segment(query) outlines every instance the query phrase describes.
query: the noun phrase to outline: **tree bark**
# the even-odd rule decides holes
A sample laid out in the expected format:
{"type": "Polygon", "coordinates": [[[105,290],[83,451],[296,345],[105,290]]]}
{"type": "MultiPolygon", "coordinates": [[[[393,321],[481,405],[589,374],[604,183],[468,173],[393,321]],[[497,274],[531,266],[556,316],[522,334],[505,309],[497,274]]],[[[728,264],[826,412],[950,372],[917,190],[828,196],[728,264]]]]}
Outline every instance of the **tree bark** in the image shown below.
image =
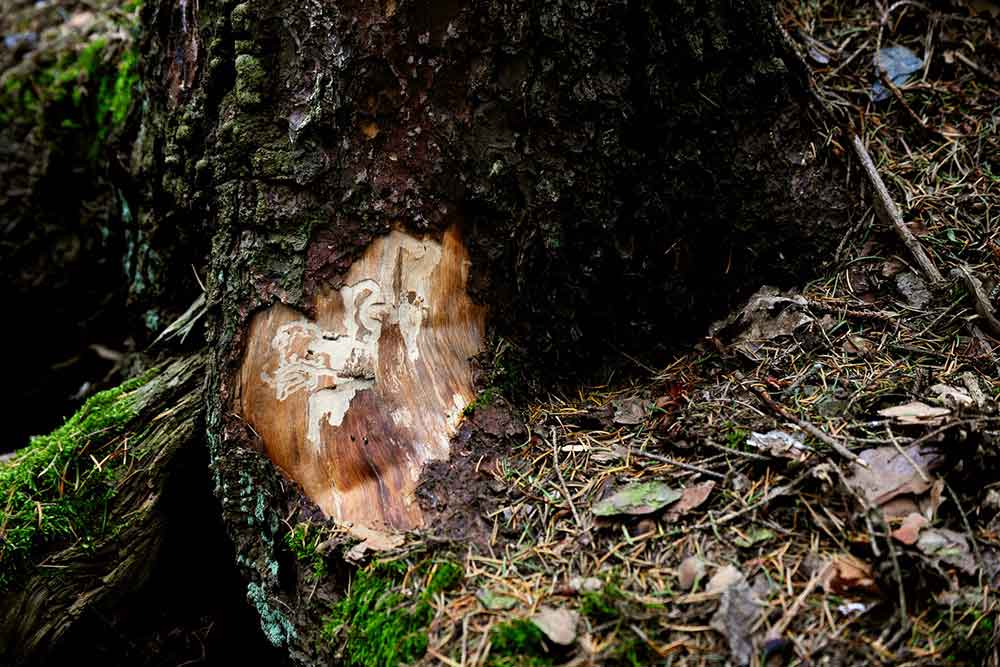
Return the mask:
{"type": "MultiPolygon", "coordinates": [[[[625,353],[648,357],[693,333],[762,281],[786,281],[810,272],[839,238],[850,214],[840,165],[822,156],[794,55],[785,48],[765,0],[450,1],[174,3],[163,0],[143,7],[143,114],[131,159],[132,181],[124,189],[141,253],[204,259],[210,322],[205,426],[216,494],[265,635],[302,664],[326,664],[331,649],[319,636],[322,605],[283,547],[287,526],[303,519],[346,522],[368,530],[430,529],[440,509],[423,502],[418,486],[427,463],[444,460],[477,387],[478,357],[500,338],[512,342],[523,363],[550,377],[590,369],[625,353]]],[[[176,266],[160,273],[146,294],[196,300],[189,270],[176,266]]]]}

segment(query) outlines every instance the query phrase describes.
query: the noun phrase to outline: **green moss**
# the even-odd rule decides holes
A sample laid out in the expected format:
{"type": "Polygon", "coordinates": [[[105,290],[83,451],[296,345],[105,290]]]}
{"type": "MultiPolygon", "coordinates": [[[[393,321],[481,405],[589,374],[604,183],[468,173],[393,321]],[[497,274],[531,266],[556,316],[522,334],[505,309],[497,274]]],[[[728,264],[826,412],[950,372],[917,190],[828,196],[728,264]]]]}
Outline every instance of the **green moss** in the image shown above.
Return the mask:
{"type": "Polygon", "coordinates": [[[449,562],[429,563],[415,568],[409,579],[411,584],[419,579],[423,570],[431,568],[426,585],[421,593],[409,597],[400,590],[406,574],[406,567],[400,562],[376,564],[357,573],[345,598],[338,602],[324,621],[323,633],[328,639],[344,641],[344,664],[354,667],[391,667],[416,661],[426,653],[428,640],[425,629],[434,616],[431,601],[435,595],[455,585],[463,577],[463,570],[457,565],[449,562]]]}
{"type": "Polygon", "coordinates": [[[235,59],[236,79],[236,99],[240,106],[247,107],[259,104],[262,100],[262,88],[267,77],[264,68],[258,59],[248,54],[241,54],[235,59]]]}
{"type": "Polygon", "coordinates": [[[117,387],[94,395],[60,427],[48,435],[37,436],[7,464],[0,464],[0,501],[4,508],[0,525],[0,589],[8,588],[17,574],[28,564],[35,549],[60,540],[82,540],[85,544],[106,531],[108,502],[114,495],[117,476],[117,458],[101,448],[114,439],[134,416],[133,391],[152,376],[148,374],[117,387]]]}
{"type": "Polygon", "coordinates": [[[473,414],[476,410],[490,405],[497,400],[501,392],[496,386],[490,386],[478,393],[475,399],[464,408],[463,415],[467,417],[473,414]]]}
{"type": "MultiPolygon", "coordinates": [[[[616,635],[616,640],[610,645],[607,657],[608,664],[625,665],[632,667],[643,667],[657,662],[659,657],[646,642],[640,639],[630,627],[632,623],[643,624],[643,620],[651,617],[650,611],[663,608],[658,603],[650,602],[638,603],[630,598],[616,583],[609,582],[599,591],[583,593],[580,610],[594,625],[610,627],[616,635]]],[[[646,636],[655,637],[659,633],[656,627],[645,627],[646,636]]]]}
{"type": "Polygon", "coordinates": [[[296,525],[293,530],[286,534],[285,541],[297,559],[307,565],[314,576],[318,579],[324,578],[328,574],[326,558],[316,550],[323,539],[323,533],[308,522],[303,522],[296,525]]]}
{"type": "Polygon", "coordinates": [[[581,613],[599,623],[609,622],[620,618],[622,615],[618,605],[624,598],[624,594],[617,585],[608,583],[599,591],[586,592],[582,596],[581,613]]]}
{"type": "Polygon", "coordinates": [[[643,641],[636,636],[633,631],[624,631],[619,634],[618,639],[612,646],[607,657],[609,664],[624,665],[631,667],[645,667],[660,661],[660,657],[643,641]]]}
{"type": "Polygon", "coordinates": [[[248,3],[240,3],[234,7],[230,15],[231,24],[234,32],[241,35],[249,33],[253,26],[252,11],[248,3]]]}
{"type": "Polygon", "coordinates": [[[739,451],[748,451],[750,448],[747,444],[747,439],[750,435],[750,431],[730,423],[725,435],[726,445],[730,448],[739,451]]]}
{"type": "Polygon", "coordinates": [[[112,45],[105,37],[92,40],[77,52],[68,51],[53,62],[30,74],[31,84],[13,77],[5,79],[0,96],[0,118],[5,122],[21,121],[37,125],[54,143],[67,144],[71,140],[79,143],[90,160],[97,158],[112,131],[123,125],[132,106],[133,96],[139,82],[137,53],[112,45]],[[69,132],[72,136],[62,136],[61,131],[69,132]]]}
{"type": "Polygon", "coordinates": [[[132,105],[133,93],[139,83],[138,64],[137,54],[133,51],[125,51],[121,56],[116,69],[114,77],[107,76],[102,78],[98,96],[97,113],[97,125],[106,133],[108,128],[120,127],[124,122],[132,105]]]}
{"type": "Polygon", "coordinates": [[[939,608],[930,613],[931,630],[928,634],[933,638],[933,643],[950,664],[983,664],[992,646],[995,614],[983,611],[981,598],[977,595],[971,595],[946,608],[939,608]]]}
{"type": "Polygon", "coordinates": [[[494,627],[490,634],[491,650],[488,665],[492,667],[544,667],[553,664],[551,656],[549,656],[542,631],[530,620],[520,619],[499,624],[494,627]]]}
{"type": "Polygon", "coordinates": [[[458,584],[464,576],[464,572],[462,568],[455,563],[448,561],[443,561],[435,568],[427,586],[427,593],[431,596],[451,588],[458,584]]]}

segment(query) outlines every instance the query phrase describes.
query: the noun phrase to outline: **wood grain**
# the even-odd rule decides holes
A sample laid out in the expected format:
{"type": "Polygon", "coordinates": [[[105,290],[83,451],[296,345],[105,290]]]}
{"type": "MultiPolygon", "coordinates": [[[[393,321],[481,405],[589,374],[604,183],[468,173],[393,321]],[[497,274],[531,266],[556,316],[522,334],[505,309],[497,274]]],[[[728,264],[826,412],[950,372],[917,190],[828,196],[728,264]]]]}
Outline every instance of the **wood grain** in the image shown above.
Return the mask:
{"type": "Polygon", "coordinates": [[[482,349],[485,311],[469,299],[466,288],[469,260],[459,232],[453,227],[439,240],[415,237],[398,230],[376,240],[348,272],[343,287],[316,295],[314,321],[281,303],[257,314],[251,321],[248,342],[237,384],[237,409],[263,440],[267,454],[332,518],[375,527],[414,528],[423,523],[413,492],[425,462],[449,457],[449,440],[456,430],[464,409],[474,397],[470,359],[482,349]]]}

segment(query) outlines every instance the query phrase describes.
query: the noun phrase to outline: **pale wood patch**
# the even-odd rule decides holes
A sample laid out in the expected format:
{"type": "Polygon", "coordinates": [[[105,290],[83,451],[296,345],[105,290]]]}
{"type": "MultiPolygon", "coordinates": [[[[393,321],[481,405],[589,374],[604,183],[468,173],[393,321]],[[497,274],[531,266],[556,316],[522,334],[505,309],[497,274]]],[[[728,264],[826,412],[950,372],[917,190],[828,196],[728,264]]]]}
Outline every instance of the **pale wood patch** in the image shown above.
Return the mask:
{"type": "Polygon", "coordinates": [[[474,398],[471,358],[482,349],[485,309],[473,303],[465,291],[469,266],[468,254],[456,229],[450,229],[440,241],[396,231],[375,240],[349,271],[342,288],[318,294],[314,302],[317,318],[311,321],[295,309],[279,303],[257,314],[251,321],[247,345],[237,384],[235,407],[263,440],[267,454],[330,516],[343,521],[405,529],[421,526],[422,518],[413,491],[426,461],[448,459],[450,439],[457,429],[464,409],[474,398]]]}

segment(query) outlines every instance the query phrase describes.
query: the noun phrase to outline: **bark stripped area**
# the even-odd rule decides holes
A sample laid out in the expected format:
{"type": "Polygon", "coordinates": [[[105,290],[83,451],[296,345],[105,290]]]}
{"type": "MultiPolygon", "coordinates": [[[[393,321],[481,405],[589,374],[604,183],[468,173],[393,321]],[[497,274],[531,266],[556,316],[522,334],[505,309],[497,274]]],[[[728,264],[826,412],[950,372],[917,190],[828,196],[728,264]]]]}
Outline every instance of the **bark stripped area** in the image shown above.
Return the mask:
{"type": "Polygon", "coordinates": [[[413,493],[425,462],[449,457],[449,441],[474,393],[470,359],[481,350],[485,309],[472,303],[465,291],[469,260],[456,229],[450,229],[440,242],[430,237],[418,238],[398,230],[376,240],[351,268],[341,289],[319,292],[314,299],[315,320],[279,303],[253,317],[236,398],[243,416],[263,440],[268,456],[305,490],[327,515],[339,520],[412,529],[423,522],[413,493]]]}

